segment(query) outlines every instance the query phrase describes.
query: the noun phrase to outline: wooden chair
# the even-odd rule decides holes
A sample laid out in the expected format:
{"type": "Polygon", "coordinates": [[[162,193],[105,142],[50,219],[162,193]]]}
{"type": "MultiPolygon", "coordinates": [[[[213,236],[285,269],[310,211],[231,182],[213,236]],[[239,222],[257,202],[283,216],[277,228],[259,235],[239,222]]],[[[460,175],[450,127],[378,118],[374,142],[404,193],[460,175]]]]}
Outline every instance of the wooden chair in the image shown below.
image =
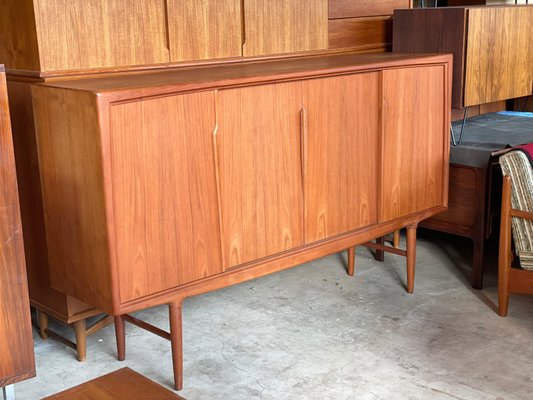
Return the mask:
{"type": "Polygon", "coordinates": [[[503,182],[499,253],[499,269],[498,288],[499,316],[507,316],[509,297],[509,293],[533,294],[533,172],[532,163],[525,152],[518,150],[509,152],[500,157],[500,164],[504,175],[503,182]],[[512,235],[514,239],[514,247],[520,261],[521,269],[511,267],[513,256],[511,242],[512,235]]]}

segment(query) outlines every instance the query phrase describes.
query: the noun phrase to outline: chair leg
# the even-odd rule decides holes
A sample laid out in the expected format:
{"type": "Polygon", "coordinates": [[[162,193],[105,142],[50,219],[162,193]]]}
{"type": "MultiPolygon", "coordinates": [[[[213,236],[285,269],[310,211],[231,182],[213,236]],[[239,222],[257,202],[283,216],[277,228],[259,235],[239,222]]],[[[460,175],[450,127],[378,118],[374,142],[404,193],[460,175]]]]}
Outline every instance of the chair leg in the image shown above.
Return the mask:
{"type": "MultiPolygon", "coordinates": [[[[385,252],[382,250],[376,250],[375,253],[375,259],[380,262],[383,262],[385,258],[385,252]]],[[[376,243],[380,245],[384,245],[385,243],[385,237],[381,237],[376,239],[376,243]]]]}
{"type": "Polygon", "coordinates": [[[407,255],[406,259],[407,263],[407,293],[413,293],[414,289],[415,268],[416,258],[416,226],[407,226],[407,245],[406,243],[407,250],[407,255]]]}
{"type": "Polygon", "coordinates": [[[348,265],[347,272],[349,276],[354,276],[355,255],[355,247],[352,247],[347,249],[348,255],[348,265]]]}
{"type": "Polygon", "coordinates": [[[400,230],[396,230],[393,234],[393,247],[398,248],[400,247],[400,230]]]}
{"type": "Polygon", "coordinates": [[[509,281],[511,264],[511,217],[510,213],[511,207],[511,182],[510,177],[504,176],[503,181],[501,214],[500,233],[499,247],[498,270],[498,298],[499,308],[498,312],[500,316],[506,316],[508,311],[509,295],[509,281]]]}
{"type": "Polygon", "coordinates": [[[76,339],[76,345],[77,355],[78,361],[82,362],[86,360],[86,341],[87,337],[86,326],[86,322],[84,318],[80,320],[73,323],[76,339]]]}
{"type": "Polygon", "coordinates": [[[117,357],[119,361],[124,361],[126,352],[125,331],[125,322],[122,316],[114,316],[115,327],[115,331],[117,348],[117,357]]]}
{"type": "Polygon", "coordinates": [[[37,309],[38,316],[39,322],[39,334],[42,339],[45,340],[48,338],[48,333],[47,335],[46,331],[48,328],[49,321],[48,320],[48,315],[43,312],[42,311],[37,309]]]}
{"type": "Polygon", "coordinates": [[[174,386],[176,390],[181,390],[183,386],[183,364],[182,341],[182,301],[169,304],[170,330],[170,335],[172,354],[174,381],[174,386]]]}

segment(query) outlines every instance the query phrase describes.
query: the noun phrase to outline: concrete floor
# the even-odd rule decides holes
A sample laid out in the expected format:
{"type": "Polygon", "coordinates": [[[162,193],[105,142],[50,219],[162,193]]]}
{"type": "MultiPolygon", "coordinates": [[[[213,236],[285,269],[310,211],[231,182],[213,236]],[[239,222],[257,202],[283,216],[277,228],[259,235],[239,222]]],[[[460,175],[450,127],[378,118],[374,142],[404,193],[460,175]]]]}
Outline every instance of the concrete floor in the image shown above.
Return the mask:
{"type": "MultiPolygon", "coordinates": [[[[466,240],[426,232],[420,235],[417,251],[417,267],[415,293],[409,296],[404,289],[404,258],[388,255],[384,264],[374,261],[368,249],[357,248],[356,277],[350,279],[345,272],[345,255],[337,254],[279,273],[236,286],[188,299],[184,304],[184,389],[179,393],[188,400],[201,399],[321,399],[474,399],[533,399],[533,296],[512,296],[508,318],[498,317],[494,311],[497,298],[496,271],[493,265],[485,276],[484,291],[471,290],[469,283],[470,244],[466,240]]],[[[125,362],[116,361],[114,331],[111,325],[88,340],[88,361],[78,364],[72,350],[53,340],[43,341],[34,334],[38,377],[15,385],[17,399],[38,399],[126,366],[167,387],[173,383],[169,342],[127,324],[127,357],[125,362]]],[[[136,313],[137,316],[168,330],[167,311],[164,306],[136,313]]],[[[488,255],[489,262],[496,257],[488,255]]]]}

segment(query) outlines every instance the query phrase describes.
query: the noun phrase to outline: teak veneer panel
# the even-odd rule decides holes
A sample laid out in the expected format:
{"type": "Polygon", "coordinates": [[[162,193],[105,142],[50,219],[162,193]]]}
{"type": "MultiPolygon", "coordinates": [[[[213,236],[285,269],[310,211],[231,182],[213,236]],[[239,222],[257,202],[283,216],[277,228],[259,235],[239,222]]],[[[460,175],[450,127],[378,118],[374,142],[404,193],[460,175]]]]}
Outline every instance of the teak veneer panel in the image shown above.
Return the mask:
{"type": "Polygon", "coordinates": [[[328,24],[329,38],[329,49],[340,48],[352,48],[360,50],[380,49],[384,50],[391,46],[393,25],[391,17],[374,17],[370,18],[350,18],[346,19],[330,20],[328,24]]]}
{"type": "Polygon", "coordinates": [[[383,95],[384,119],[382,201],[380,221],[385,221],[443,204],[447,204],[447,194],[444,190],[447,186],[447,165],[449,152],[449,141],[446,136],[443,141],[442,130],[449,126],[449,117],[441,111],[447,108],[447,100],[445,96],[447,83],[445,66],[434,66],[430,67],[389,70],[383,71],[383,95]],[[427,101],[431,98],[442,99],[438,102],[427,101]]]}
{"type": "Polygon", "coordinates": [[[290,53],[321,49],[326,49],[328,45],[328,0],[287,1],[283,0],[243,0],[244,8],[245,34],[243,48],[243,56],[250,56],[267,54],[290,53]]]}
{"type": "Polygon", "coordinates": [[[0,65],[0,211],[0,387],[8,385],[35,376],[35,366],[26,274],[22,232],[17,183],[7,96],[6,80],[3,66],[0,65]]]}
{"type": "Polygon", "coordinates": [[[378,72],[352,75],[304,81],[304,91],[303,102],[305,109],[304,157],[305,181],[304,191],[306,200],[305,215],[306,244],[373,224],[377,222],[378,172],[378,152],[380,116],[380,81],[378,72]]]}
{"type": "Polygon", "coordinates": [[[167,40],[165,0],[144,0],[140,1],[122,0],[101,0],[97,1],[75,0],[33,0],[39,48],[40,66],[42,70],[47,71],[104,67],[116,67],[140,64],[150,64],[169,62],[169,52],[167,40]]]}
{"type": "Polygon", "coordinates": [[[411,8],[412,0],[333,0],[329,0],[329,19],[349,18],[392,15],[394,9],[407,8],[411,8]]]}
{"type": "Polygon", "coordinates": [[[201,92],[118,104],[111,107],[110,146],[113,210],[114,240],[121,302],[125,302],[221,272],[220,242],[212,133],[215,127],[215,105],[213,92],[201,92]]]}
{"type": "Polygon", "coordinates": [[[168,10],[168,22],[170,49],[170,62],[190,60],[237,57],[242,55],[243,29],[242,0],[167,0],[168,10]]]}
{"type": "Polygon", "coordinates": [[[247,87],[217,91],[217,117],[216,146],[220,184],[221,221],[223,242],[224,266],[228,268],[294,248],[303,244],[303,205],[300,118],[302,91],[300,82],[247,87]]]}

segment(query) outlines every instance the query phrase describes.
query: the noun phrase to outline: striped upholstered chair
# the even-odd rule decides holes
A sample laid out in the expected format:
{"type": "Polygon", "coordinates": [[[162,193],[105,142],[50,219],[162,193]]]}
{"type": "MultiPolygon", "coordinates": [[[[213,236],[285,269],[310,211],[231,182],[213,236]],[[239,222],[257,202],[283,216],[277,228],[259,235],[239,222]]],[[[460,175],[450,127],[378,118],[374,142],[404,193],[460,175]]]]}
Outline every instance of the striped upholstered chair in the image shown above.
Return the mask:
{"type": "Polygon", "coordinates": [[[503,184],[499,253],[499,277],[498,289],[499,313],[502,317],[507,315],[509,297],[509,293],[518,293],[533,294],[533,157],[533,143],[516,150],[512,150],[499,158],[504,177],[503,184]],[[521,269],[511,268],[512,255],[511,242],[511,237],[514,238],[515,251],[520,261],[521,269]]]}

